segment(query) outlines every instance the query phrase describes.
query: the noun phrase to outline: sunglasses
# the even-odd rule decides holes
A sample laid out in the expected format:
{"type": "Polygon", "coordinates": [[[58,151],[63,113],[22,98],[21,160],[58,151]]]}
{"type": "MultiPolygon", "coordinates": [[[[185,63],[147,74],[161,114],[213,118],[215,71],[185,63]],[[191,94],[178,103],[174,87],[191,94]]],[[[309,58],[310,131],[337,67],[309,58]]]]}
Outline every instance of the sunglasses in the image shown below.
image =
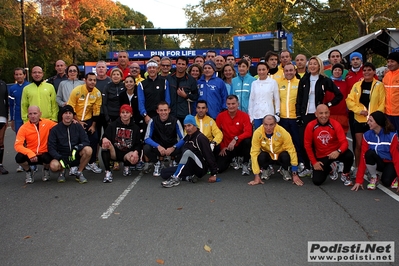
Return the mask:
{"type": "Polygon", "coordinates": [[[77,70],[75,69],[71,69],[67,71],[70,73],[77,72],[77,70]]]}

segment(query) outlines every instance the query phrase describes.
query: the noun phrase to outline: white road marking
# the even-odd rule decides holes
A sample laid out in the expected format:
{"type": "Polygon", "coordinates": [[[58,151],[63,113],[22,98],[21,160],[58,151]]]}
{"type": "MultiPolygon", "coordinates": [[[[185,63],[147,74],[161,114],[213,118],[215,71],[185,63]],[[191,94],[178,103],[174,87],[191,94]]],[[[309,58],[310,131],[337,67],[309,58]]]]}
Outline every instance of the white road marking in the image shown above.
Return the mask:
{"type": "Polygon", "coordinates": [[[399,202],[399,195],[395,194],[394,192],[380,184],[376,187],[378,188],[384,192],[389,196],[391,197],[395,200],[399,202]]]}
{"type": "Polygon", "coordinates": [[[107,211],[102,214],[101,217],[103,219],[107,219],[115,210],[121,203],[124,199],[134,187],[141,178],[141,175],[138,175],[132,182],[125,190],[111,205],[107,210],[107,211]]]}

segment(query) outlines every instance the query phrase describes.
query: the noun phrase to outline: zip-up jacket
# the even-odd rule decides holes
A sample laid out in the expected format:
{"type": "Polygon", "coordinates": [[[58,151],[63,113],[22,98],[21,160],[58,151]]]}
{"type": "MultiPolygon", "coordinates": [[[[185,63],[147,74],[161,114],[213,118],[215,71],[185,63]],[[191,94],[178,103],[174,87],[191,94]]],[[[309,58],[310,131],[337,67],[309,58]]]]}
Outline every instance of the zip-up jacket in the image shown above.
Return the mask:
{"type": "Polygon", "coordinates": [[[202,133],[208,138],[209,142],[214,141],[217,145],[220,144],[223,138],[223,134],[221,131],[218,127],[216,123],[211,117],[206,115],[201,119],[200,119],[197,114],[195,117],[196,121],[196,123],[201,133],[202,133]]]}
{"type": "Polygon", "coordinates": [[[11,120],[22,121],[21,112],[21,102],[22,94],[24,87],[30,84],[29,82],[25,81],[21,84],[16,83],[10,87],[9,99],[10,119],[11,120]]]}
{"type": "Polygon", "coordinates": [[[377,80],[373,79],[372,85],[371,86],[371,90],[369,94],[369,100],[370,98],[369,106],[365,106],[360,102],[360,98],[362,94],[362,90],[361,86],[363,81],[358,81],[360,82],[355,83],[350,93],[346,99],[346,103],[349,110],[353,111],[355,120],[361,123],[367,123],[367,116],[360,115],[360,111],[367,110],[369,114],[373,113],[374,111],[378,111],[385,112],[385,91],[383,83],[377,80]]]}
{"type": "MultiPolygon", "coordinates": [[[[343,98],[342,94],[337,87],[330,78],[326,77],[320,74],[315,86],[315,109],[319,104],[328,103],[324,99],[325,93],[327,90],[332,92],[335,96],[333,100],[330,101],[333,106],[337,105],[343,98]]],[[[297,116],[302,116],[307,115],[309,104],[310,84],[310,80],[311,74],[307,72],[300,81],[298,91],[296,105],[296,110],[297,116]]]]}
{"type": "MultiPolygon", "coordinates": [[[[345,100],[350,92],[350,90],[347,86],[346,82],[342,80],[333,80],[334,83],[343,95],[343,100],[342,100],[336,105],[329,108],[331,116],[332,115],[347,115],[348,113],[348,109],[345,100]]],[[[332,92],[328,91],[326,91],[325,98],[324,102],[328,102],[333,100],[335,96],[332,92]]]]}
{"type": "Polygon", "coordinates": [[[285,78],[281,80],[278,84],[279,88],[280,104],[280,117],[283,118],[292,119],[296,119],[296,102],[298,90],[299,81],[300,80],[295,77],[293,79],[289,80],[285,79],[285,78]]]}
{"type": "Polygon", "coordinates": [[[223,134],[223,139],[220,145],[221,150],[222,149],[228,146],[235,136],[239,137],[236,142],[235,147],[237,147],[241,142],[243,140],[252,136],[252,125],[249,118],[249,115],[239,110],[238,109],[236,115],[232,118],[227,110],[220,113],[217,118],[216,122],[219,128],[223,134]]]}
{"type": "Polygon", "coordinates": [[[253,82],[251,88],[251,92],[249,100],[248,111],[251,121],[255,119],[259,119],[263,118],[267,114],[275,114],[280,112],[280,101],[279,90],[278,85],[276,80],[267,77],[264,81],[259,79],[253,82]]]}
{"type": "Polygon", "coordinates": [[[48,151],[53,158],[59,160],[66,156],[71,156],[72,151],[75,146],[85,147],[90,145],[89,139],[85,131],[82,126],[78,123],[73,123],[68,126],[63,123],[64,122],[59,122],[56,126],[54,126],[50,132],[48,140],[48,151]]]}
{"type": "Polygon", "coordinates": [[[138,89],[137,89],[140,113],[143,117],[146,114],[151,117],[156,115],[157,106],[160,101],[166,101],[170,105],[170,99],[169,84],[166,80],[161,78],[158,75],[154,80],[149,77],[138,84],[138,89]]]}
{"type": "Polygon", "coordinates": [[[386,95],[385,113],[388,115],[395,116],[399,116],[399,100],[398,102],[399,96],[399,69],[398,69],[394,71],[388,71],[385,76],[384,75],[383,82],[385,87],[386,95]]]}
{"type": "Polygon", "coordinates": [[[254,174],[260,174],[260,169],[258,161],[258,157],[261,152],[267,152],[273,160],[277,160],[280,153],[285,151],[289,153],[291,164],[292,166],[297,167],[298,163],[297,154],[291,137],[289,133],[282,127],[276,124],[271,139],[267,137],[263,125],[257,128],[254,133],[252,139],[251,152],[252,170],[254,174]]]}
{"type": "Polygon", "coordinates": [[[239,76],[233,78],[232,81],[230,93],[235,95],[238,97],[240,105],[239,106],[239,110],[243,111],[247,113],[248,113],[248,109],[249,101],[251,90],[251,86],[252,84],[256,79],[248,73],[244,76],[237,75],[239,76]]]}
{"type": "Polygon", "coordinates": [[[153,117],[148,124],[146,134],[144,139],[145,143],[155,148],[156,148],[160,145],[165,148],[171,147],[175,145],[179,148],[183,147],[184,142],[183,137],[183,129],[179,121],[174,117],[169,115],[168,119],[162,122],[158,114],[157,116],[153,117]]]}
{"type": "Polygon", "coordinates": [[[49,83],[42,81],[38,87],[35,83],[31,83],[24,88],[22,93],[21,106],[21,116],[24,122],[28,122],[28,107],[34,105],[39,107],[42,114],[42,118],[50,119],[57,122],[57,117],[59,108],[56,102],[56,92],[53,85],[49,83]]]}
{"type": "Polygon", "coordinates": [[[85,84],[75,88],[71,93],[70,97],[67,104],[73,107],[77,117],[81,121],[85,121],[100,115],[100,113],[102,102],[102,94],[97,88],[93,88],[91,92],[88,91],[85,84]]]}
{"type": "Polygon", "coordinates": [[[140,156],[141,152],[140,131],[140,128],[134,123],[133,119],[130,119],[130,123],[127,125],[122,123],[122,122],[119,116],[116,120],[109,124],[102,137],[103,138],[105,137],[110,140],[114,147],[119,150],[126,153],[132,151],[137,151],[140,156]]]}
{"type": "Polygon", "coordinates": [[[207,165],[209,170],[210,170],[211,176],[217,174],[218,169],[214,155],[209,145],[208,138],[198,130],[196,132],[190,135],[186,135],[184,138],[184,144],[182,148],[183,154],[185,150],[189,150],[193,152],[197,157],[197,158],[201,160],[202,165],[207,165]]]}
{"type": "Polygon", "coordinates": [[[394,132],[389,132],[387,135],[382,128],[377,135],[373,130],[366,131],[363,135],[361,150],[361,157],[358,169],[356,176],[356,183],[362,184],[364,179],[365,169],[366,171],[365,153],[369,150],[375,150],[378,156],[385,162],[393,162],[396,173],[399,173],[399,147],[397,134],[394,132]]]}
{"type": "Polygon", "coordinates": [[[103,94],[102,104],[105,117],[106,121],[110,121],[110,116],[117,117],[120,115],[120,99],[119,97],[121,93],[125,90],[124,84],[122,81],[118,83],[111,82],[106,85],[104,89],[103,94]]]}
{"type": "Polygon", "coordinates": [[[208,115],[214,119],[215,119],[222,110],[226,109],[227,90],[225,84],[223,80],[219,78],[215,74],[207,81],[203,74],[197,83],[199,96],[197,100],[204,100],[207,102],[208,110],[208,115]]]}
{"type": "Polygon", "coordinates": [[[38,125],[33,124],[29,121],[23,124],[18,131],[15,142],[14,147],[17,152],[25,155],[29,158],[32,158],[38,155],[40,155],[48,151],[48,142],[50,131],[57,123],[48,119],[40,119],[38,125]]]}
{"type": "Polygon", "coordinates": [[[59,85],[56,97],[56,100],[59,107],[63,107],[68,101],[71,93],[74,88],[80,85],[86,84],[84,83],[86,82],[77,79],[73,80],[67,79],[69,80],[63,80],[59,85]]]}
{"type": "Polygon", "coordinates": [[[317,158],[323,158],[329,155],[330,153],[339,149],[344,153],[348,148],[348,142],[344,131],[340,123],[335,120],[330,118],[327,123],[323,125],[319,123],[317,119],[312,120],[314,121],[309,122],[305,129],[304,138],[304,145],[305,149],[310,161],[313,165],[317,162],[317,158]]]}
{"type": "Polygon", "coordinates": [[[193,113],[192,107],[194,102],[196,102],[198,98],[198,92],[197,83],[195,79],[191,75],[185,74],[178,84],[177,81],[176,73],[167,76],[167,81],[169,82],[170,100],[170,104],[171,112],[170,114],[179,119],[185,118],[189,114],[193,113]],[[187,98],[180,97],[177,93],[177,90],[181,88],[187,94],[187,98]]]}

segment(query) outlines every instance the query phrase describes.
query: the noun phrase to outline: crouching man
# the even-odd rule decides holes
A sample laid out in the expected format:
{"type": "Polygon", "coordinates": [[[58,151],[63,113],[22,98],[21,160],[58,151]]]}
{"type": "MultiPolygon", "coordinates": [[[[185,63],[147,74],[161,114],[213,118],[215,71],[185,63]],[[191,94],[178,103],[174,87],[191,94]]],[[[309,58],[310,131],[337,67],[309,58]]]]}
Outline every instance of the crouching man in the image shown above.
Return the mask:
{"type": "Polygon", "coordinates": [[[123,175],[126,176],[130,175],[130,170],[129,166],[135,165],[138,163],[141,152],[140,129],[134,122],[132,118],[133,114],[131,106],[127,104],[125,104],[120,107],[120,117],[118,118],[107,127],[102,139],[102,150],[101,155],[106,170],[104,179],[103,180],[104,183],[111,183],[113,179],[112,173],[110,167],[110,163],[111,159],[115,161],[123,161],[124,164],[123,175]]]}
{"type": "Polygon", "coordinates": [[[66,105],[60,110],[62,121],[57,124],[50,132],[48,143],[48,148],[50,155],[54,158],[50,164],[50,169],[55,172],[60,172],[58,179],[59,184],[66,181],[65,176],[65,169],[70,168],[69,174],[70,176],[74,175],[77,182],[81,184],[87,183],[87,179],[83,176],[83,171],[90,159],[92,154],[92,150],[88,136],[82,126],[78,123],[73,123],[73,118],[75,114],[73,107],[69,105],[66,105]]]}
{"type": "Polygon", "coordinates": [[[268,180],[273,173],[273,164],[278,164],[281,166],[280,173],[285,181],[292,180],[295,185],[302,186],[304,182],[298,177],[297,170],[298,160],[294,144],[289,133],[282,127],[277,124],[277,120],[275,116],[271,114],[264,116],[262,126],[255,130],[252,140],[251,152],[252,168],[254,175],[254,180],[247,184],[252,185],[263,184],[262,179],[268,180]],[[263,168],[262,173],[260,178],[260,167],[263,168]],[[291,166],[292,173],[289,172],[289,166],[291,166]]]}
{"type": "Polygon", "coordinates": [[[57,123],[48,119],[41,119],[41,114],[39,106],[30,106],[28,109],[28,122],[27,122],[21,126],[17,134],[14,147],[17,153],[15,158],[17,163],[23,168],[26,173],[25,183],[30,184],[34,182],[34,171],[29,167],[32,165],[43,164],[43,172],[42,181],[48,181],[50,177],[49,165],[52,159],[51,155],[48,153],[47,144],[49,133],[50,131],[57,123]]]}
{"type": "Polygon", "coordinates": [[[198,129],[196,122],[195,117],[188,114],[184,120],[184,127],[187,134],[184,138],[184,144],[182,148],[182,156],[177,166],[161,169],[161,177],[168,180],[162,182],[162,186],[167,188],[180,185],[180,180],[190,181],[194,183],[197,182],[197,177],[201,178],[203,176],[207,173],[209,168],[211,175],[207,182],[216,182],[217,165],[207,137],[198,129]]]}

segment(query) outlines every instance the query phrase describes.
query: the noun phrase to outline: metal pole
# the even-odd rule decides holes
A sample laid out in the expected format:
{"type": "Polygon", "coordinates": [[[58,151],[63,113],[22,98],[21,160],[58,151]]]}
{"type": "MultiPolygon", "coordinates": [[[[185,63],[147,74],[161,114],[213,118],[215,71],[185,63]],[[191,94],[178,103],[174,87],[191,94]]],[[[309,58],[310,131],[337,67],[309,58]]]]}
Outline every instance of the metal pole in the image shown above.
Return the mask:
{"type": "Polygon", "coordinates": [[[23,51],[24,62],[24,66],[26,73],[26,78],[29,82],[29,68],[28,64],[27,47],[26,38],[25,21],[24,4],[24,0],[21,0],[21,19],[22,33],[23,51]]]}

